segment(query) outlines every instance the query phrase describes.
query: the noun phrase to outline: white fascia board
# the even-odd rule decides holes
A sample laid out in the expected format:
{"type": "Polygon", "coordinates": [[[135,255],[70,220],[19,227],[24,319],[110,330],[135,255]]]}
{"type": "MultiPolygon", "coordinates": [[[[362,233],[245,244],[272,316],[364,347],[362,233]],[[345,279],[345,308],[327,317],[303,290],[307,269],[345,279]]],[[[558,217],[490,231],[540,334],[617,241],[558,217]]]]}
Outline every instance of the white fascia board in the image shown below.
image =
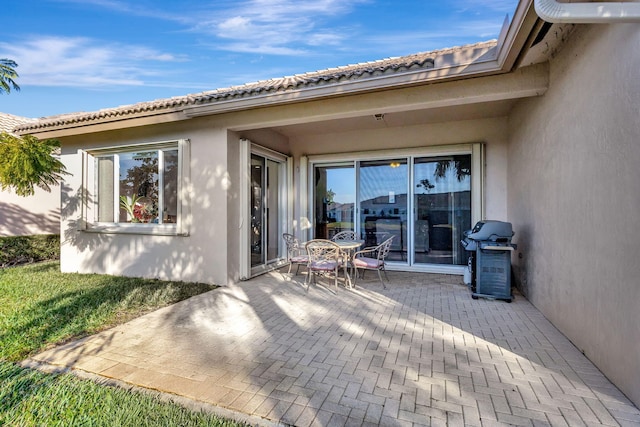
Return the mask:
{"type": "Polygon", "coordinates": [[[438,82],[458,78],[474,77],[496,73],[499,69],[495,60],[418,71],[413,73],[405,73],[401,75],[379,76],[351,82],[342,82],[311,87],[280,93],[260,95],[242,99],[231,99],[227,101],[217,101],[210,104],[195,106],[190,106],[183,109],[185,116],[192,117],[224,113],[261,107],[277,105],[294,102],[299,102],[378,91],[438,82]]]}
{"type": "Polygon", "coordinates": [[[382,110],[386,113],[391,113],[409,110],[426,109],[539,96],[547,92],[549,81],[549,64],[542,63],[519,69],[511,73],[499,75],[490,75],[471,80],[457,81],[445,81],[437,85],[425,85],[385,92],[356,94],[344,102],[337,99],[329,103],[312,108],[292,108],[285,114],[255,114],[248,120],[243,120],[230,124],[236,132],[258,127],[282,126],[313,121],[313,122],[375,114],[382,110]]]}
{"type": "Polygon", "coordinates": [[[74,135],[108,131],[147,125],[171,122],[187,119],[178,107],[174,109],[158,110],[129,114],[131,115],[116,116],[84,121],[73,122],[59,125],[49,126],[45,128],[26,131],[20,134],[30,134],[40,139],[65,137],[74,135]]]}

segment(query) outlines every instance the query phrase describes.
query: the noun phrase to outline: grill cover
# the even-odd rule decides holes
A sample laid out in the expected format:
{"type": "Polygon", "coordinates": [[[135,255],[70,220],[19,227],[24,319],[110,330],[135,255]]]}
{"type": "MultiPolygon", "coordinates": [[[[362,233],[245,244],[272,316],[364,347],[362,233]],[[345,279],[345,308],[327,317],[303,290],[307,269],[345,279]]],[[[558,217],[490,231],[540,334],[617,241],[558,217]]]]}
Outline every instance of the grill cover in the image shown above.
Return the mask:
{"type": "Polygon", "coordinates": [[[472,230],[465,232],[465,237],[477,241],[496,241],[509,242],[514,234],[513,232],[511,223],[492,220],[485,220],[477,223],[472,230]]]}

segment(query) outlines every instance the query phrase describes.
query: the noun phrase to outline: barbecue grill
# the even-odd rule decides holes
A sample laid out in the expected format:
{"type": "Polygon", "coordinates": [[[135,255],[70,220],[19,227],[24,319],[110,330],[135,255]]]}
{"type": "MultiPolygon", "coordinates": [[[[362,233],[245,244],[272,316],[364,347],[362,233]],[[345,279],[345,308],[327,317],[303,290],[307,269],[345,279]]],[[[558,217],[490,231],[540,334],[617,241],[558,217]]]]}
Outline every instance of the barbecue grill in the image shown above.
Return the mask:
{"type": "Polygon", "coordinates": [[[511,223],[499,221],[487,220],[478,222],[471,230],[464,231],[464,238],[460,243],[470,254],[468,265],[470,272],[467,284],[471,287],[473,300],[481,297],[504,300],[510,302],[512,301],[511,288],[511,252],[516,249],[517,245],[511,243],[513,232],[511,223]]]}

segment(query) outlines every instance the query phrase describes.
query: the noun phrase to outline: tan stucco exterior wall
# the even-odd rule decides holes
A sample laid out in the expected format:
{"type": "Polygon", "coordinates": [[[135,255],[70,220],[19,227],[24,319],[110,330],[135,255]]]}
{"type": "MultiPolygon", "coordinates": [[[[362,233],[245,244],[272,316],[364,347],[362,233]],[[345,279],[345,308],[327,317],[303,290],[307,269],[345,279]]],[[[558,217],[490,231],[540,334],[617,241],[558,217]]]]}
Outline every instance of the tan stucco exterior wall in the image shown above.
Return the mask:
{"type": "Polygon", "coordinates": [[[636,23],[579,27],[568,44],[550,64],[550,88],[543,97],[523,101],[510,118],[510,142],[508,154],[508,216],[513,223],[518,250],[513,260],[517,280],[530,301],[548,318],[634,402],[640,405],[640,281],[639,242],[636,230],[640,230],[640,103],[640,28],[636,23]]]}
{"type": "Polygon", "coordinates": [[[51,193],[36,187],[34,196],[23,197],[17,195],[11,191],[0,191],[0,236],[17,236],[43,234],[56,234],[60,233],[60,186],[52,186],[51,193]]]}
{"type": "Polygon", "coordinates": [[[226,193],[228,186],[227,161],[227,131],[209,123],[203,119],[175,124],[130,129],[125,132],[109,132],[63,138],[62,160],[72,174],[64,180],[62,195],[62,228],[61,269],[65,272],[86,272],[225,284],[227,280],[227,257],[231,256],[227,250],[227,200],[226,193]],[[107,234],[78,231],[77,222],[80,215],[78,192],[82,185],[80,155],[76,150],[140,143],[149,143],[185,138],[190,140],[191,158],[189,188],[191,218],[188,236],[158,236],[127,234],[107,234]]]}
{"type": "Polygon", "coordinates": [[[504,189],[507,171],[503,161],[507,151],[507,118],[503,117],[414,126],[391,127],[383,129],[308,135],[290,140],[273,130],[229,131],[229,117],[220,116],[215,118],[200,118],[172,124],[139,127],[125,131],[111,131],[63,138],[62,160],[72,174],[64,180],[62,195],[62,272],[89,272],[226,284],[239,279],[240,229],[243,216],[240,210],[240,165],[239,138],[247,138],[258,145],[284,152],[294,158],[293,219],[298,222],[307,215],[299,201],[307,189],[300,187],[299,159],[304,155],[350,152],[372,152],[394,148],[420,148],[428,146],[480,142],[486,143],[486,172],[487,216],[497,219],[506,218],[506,196],[504,189]],[[80,211],[78,192],[82,184],[80,148],[85,149],[154,142],[185,138],[190,140],[190,224],[188,236],[156,236],[132,234],[104,234],[77,230],[80,211]]]}

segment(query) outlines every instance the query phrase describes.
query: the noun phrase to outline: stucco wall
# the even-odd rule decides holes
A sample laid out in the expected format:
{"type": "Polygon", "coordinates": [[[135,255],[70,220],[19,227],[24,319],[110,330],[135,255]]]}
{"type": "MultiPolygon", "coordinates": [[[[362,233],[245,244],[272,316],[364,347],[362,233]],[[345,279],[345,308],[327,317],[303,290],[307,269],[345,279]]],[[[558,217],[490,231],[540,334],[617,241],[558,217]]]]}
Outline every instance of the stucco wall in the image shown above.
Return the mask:
{"type": "Polygon", "coordinates": [[[486,143],[485,218],[506,219],[507,208],[506,187],[507,123],[505,103],[490,104],[481,95],[478,102],[456,108],[443,109],[441,104],[451,97],[451,102],[456,103],[479,91],[493,99],[510,87],[530,97],[530,80],[535,88],[546,82],[545,67],[513,76],[464,81],[321,100],[293,105],[288,104],[208,116],[163,124],[157,122],[151,117],[140,121],[141,126],[115,130],[117,123],[97,125],[94,129],[104,129],[80,136],[61,136],[63,160],[74,175],[66,180],[62,191],[63,271],[80,271],[225,283],[239,278],[240,226],[238,138],[247,138],[256,143],[294,157],[294,224],[306,217],[299,202],[307,188],[300,188],[299,162],[302,155],[368,152],[398,148],[419,148],[437,145],[486,143]],[[186,237],[91,233],[78,230],[79,207],[77,193],[81,186],[81,162],[77,150],[185,138],[191,140],[191,234],[186,237]],[[376,129],[360,129],[371,125],[344,126],[344,120],[371,117],[383,107],[398,114],[395,127],[384,122],[376,129]],[[435,112],[427,110],[425,119],[432,124],[406,125],[400,114],[406,108],[410,124],[421,120],[413,109],[427,108],[433,97],[440,99],[435,112]],[[304,129],[291,138],[286,137],[287,125],[304,129]],[[309,123],[339,123],[334,130],[329,126],[305,126],[309,123]],[[337,131],[355,127],[360,130],[337,131]],[[477,118],[464,120],[455,117],[477,118]]]}
{"type": "Polygon", "coordinates": [[[11,191],[0,191],[0,236],[13,236],[43,234],[56,234],[60,233],[60,186],[53,186],[50,193],[36,187],[34,196],[22,197],[17,195],[11,191]]]}
{"type": "Polygon", "coordinates": [[[62,138],[62,160],[73,175],[65,179],[62,189],[62,235],[61,270],[67,272],[89,272],[179,280],[208,282],[222,284],[227,283],[227,216],[226,189],[228,185],[227,160],[227,132],[202,120],[194,120],[187,123],[130,129],[126,132],[109,132],[62,138]],[[189,236],[157,236],[126,234],[107,234],[78,231],[79,205],[78,191],[81,187],[81,159],[77,151],[80,146],[84,149],[117,145],[163,141],[186,138],[191,141],[190,192],[190,207],[192,220],[189,229],[189,236]]]}
{"type": "Polygon", "coordinates": [[[513,261],[518,282],[530,301],[548,318],[634,402],[640,405],[640,263],[638,259],[639,246],[637,232],[640,228],[640,108],[640,78],[640,28],[636,23],[579,27],[568,44],[551,63],[550,88],[543,97],[522,102],[510,118],[510,142],[508,154],[508,212],[516,233],[515,240],[520,247],[513,261]]]}

